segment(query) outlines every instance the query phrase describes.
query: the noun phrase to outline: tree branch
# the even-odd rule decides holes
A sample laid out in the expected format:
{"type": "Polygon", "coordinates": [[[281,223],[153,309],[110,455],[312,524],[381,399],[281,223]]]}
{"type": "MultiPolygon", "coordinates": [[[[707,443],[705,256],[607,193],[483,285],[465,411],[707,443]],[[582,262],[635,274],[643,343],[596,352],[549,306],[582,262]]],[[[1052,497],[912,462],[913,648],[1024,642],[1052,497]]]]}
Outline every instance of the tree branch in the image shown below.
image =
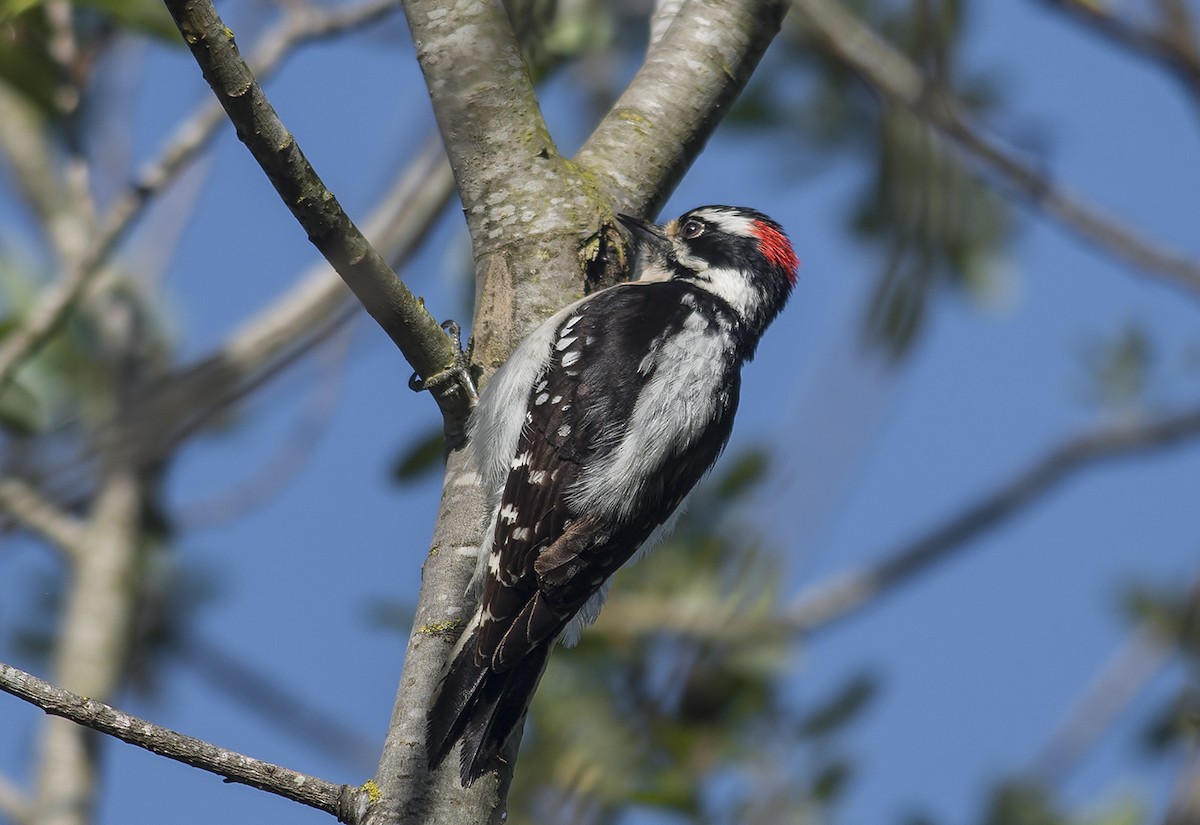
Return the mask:
{"type": "Polygon", "coordinates": [[[55,166],[52,143],[41,112],[27,99],[6,84],[0,84],[0,150],[7,156],[14,183],[38,224],[42,228],[49,245],[55,250],[67,248],[74,230],[71,217],[62,206],[67,196],[55,166]]]}
{"type": "Polygon", "coordinates": [[[890,592],[957,551],[979,535],[1016,515],[1071,477],[1097,463],[1157,451],[1200,436],[1200,408],[1146,422],[1117,425],[1071,439],[1032,463],[1028,468],[957,515],[872,566],[843,574],[798,594],[784,614],[782,622],[791,632],[808,632],[822,628],[890,592]]]}
{"type": "MultiPolygon", "coordinates": [[[[327,263],[320,263],[304,275],[292,289],[242,324],[216,350],[171,374],[139,406],[144,416],[143,426],[132,428],[138,443],[131,446],[141,462],[156,460],[202,429],[204,424],[323,341],[345,321],[353,304],[345,284],[327,263]]],[[[366,223],[366,233],[396,269],[402,269],[418,249],[453,194],[453,181],[440,141],[431,140],[400,176],[366,223]]]]}
{"type": "Polygon", "coordinates": [[[437,400],[447,423],[447,434],[460,438],[462,425],[474,401],[474,387],[450,338],[352,222],[312,168],[290,132],[283,125],[237,49],[233,36],[208,0],[164,0],[189,47],[242,140],[309,237],[393,341],[437,400]]]}
{"type": "Polygon", "coordinates": [[[1056,787],[1066,781],[1103,734],[1126,709],[1151,679],[1160,672],[1176,651],[1152,622],[1144,621],[1134,629],[1093,678],[1031,762],[1025,774],[1043,787],[1056,787]]]}
{"type": "Polygon", "coordinates": [[[0,477],[0,508],[24,527],[36,533],[69,556],[77,557],[81,551],[84,533],[84,527],[81,521],[44,495],[32,485],[21,479],[13,477],[0,477]]]}
{"type": "Polygon", "coordinates": [[[550,165],[541,173],[554,172],[558,154],[545,125],[522,52],[503,6],[488,0],[404,0],[404,9],[436,118],[457,183],[477,256],[500,231],[511,238],[514,224],[526,222],[510,210],[489,208],[511,191],[542,162],[550,165]]]}
{"type": "Polygon", "coordinates": [[[827,47],[878,92],[910,110],[986,168],[999,176],[1013,191],[1052,218],[1064,228],[1096,248],[1120,258],[1128,264],[1194,295],[1200,294],[1200,263],[1182,254],[1160,246],[1055,185],[1041,173],[1009,153],[967,120],[962,107],[948,92],[926,78],[914,64],[832,0],[792,0],[814,32],[823,40],[827,47]]]}
{"type": "MultiPolygon", "coordinates": [[[[720,118],[717,108],[733,97],[728,79],[721,76],[714,96],[691,85],[653,90],[653,84],[672,81],[663,70],[641,75],[639,99],[655,102],[695,91],[700,100],[690,117],[692,141],[681,154],[673,144],[680,136],[664,125],[626,135],[622,146],[595,147],[589,156],[594,163],[624,163],[640,153],[685,159],[647,168],[636,182],[644,191],[606,192],[605,170],[561,158],[546,131],[514,35],[496,5],[486,0],[406,0],[405,9],[436,114],[462,194],[478,272],[474,353],[485,369],[500,365],[527,331],[585,289],[611,283],[623,275],[623,243],[612,224],[612,211],[662,201],[720,118]]],[[[468,789],[461,788],[452,759],[431,777],[424,757],[425,713],[464,616],[474,607],[464,594],[482,536],[483,515],[479,476],[459,451],[449,456],[432,550],[424,566],[421,591],[389,731],[376,776],[383,797],[368,813],[368,824],[432,820],[442,825],[502,821],[517,742],[495,776],[490,774],[468,789]]],[[[721,27],[729,22],[728,4],[697,2],[680,13],[708,15],[712,25],[682,26],[670,45],[674,57],[710,81],[732,66],[741,84],[778,25],[783,6],[761,3],[752,8],[777,10],[775,15],[738,17],[740,28],[728,35],[721,27]],[[765,31],[759,37],[746,32],[754,25],[765,31]]],[[[670,50],[664,45],[655,50],[656,59],[670,50]]]]}
{"type": "MultiPolygon", "coordinates": [[[[137,564],[143,491],[140,477],[126,466],[118,465],[106,468],[88,514],[83,543],[87,550],[78,554],[71,569],[64,611],[54,654],[54,676],[65,688],[101,700],[116,694],[125,670],[137,599],[137,564]]],[[[52,718],[46,723],[40,742],[33,821],[42,822],[53,811],[57,825],[86,825],[95,806],[97,776],[97,753],[79,727],[52,718]]]]}
{"type": "Polygon", "coordinates": [[[734,3],[717,0],[689,0],[678,12],[628,88],[585,143],[575,160],[597,178],[611,203],[639,214],[656,214],[747,81],[780,27],[788,4],[774,0],[734,3]]]}
{"type": "Polygon", "coordinates": [[[404,7],[435,115],[458,186],[473,246],[479,294],[474,322],[475,358],[487,371],[502,363],[523,335],[563,305],[610,275],[607,250],[619,242],[611,217],[611,205],[602,198],[591,179],[560,155],[545,126],[519,44],[501,4],[487,0],[405,0],[404,7]]]}
{"type": "MultiPolygon", "coordinates": [[[[70,266],[61,281],[43,292],[19,329],[7,335],[0,349],[0,392],[10,382],[21,365],[52,336],[153,197],[174,181],[209,142],[224,119],[222,107],[214,103],[202,107],[180,125],[154,161],[146,165],[132,184],[116,199],[82,255],[70,266]]],[[[22,121],[32,128],[36,120],[12,117],[25,112],[0,88],[0,145],[9,155],[24,190],[56,247],[63,248],[75,230],[73,224],[62,217],[61,200],[66,197],[64,187],[52,185],[58,179],[46,171],[48,158],[36,151],[37,141],[30,141],[16,131],[22,121]],[[36,165],[31,171],[24,167],[28,162],[36,165]]],[[[289,14],[283,25],[265,37],[254,63],[257,75],[268,77],[295,47],[316,39],[325,38],[371,22],[395,8],[397,0],[372,0],[352,9],[323,12],[304,7],[289,14]]]]}
{"type": "Polygon", "coordinates": [[[0,689],[41,709],[46,712],[168,758],[222,776],[227,780],[251,786],[335,815],[342,822],[356,822],[368,791],[345,785],[339,785],[249,757],[176,732],[123,712],[104,703],[70,692],[0,661],[0,689]]]}
{"type": "Polygon", "coordinates": [[[969,545],[971,540],[1020,514],[1058,486],[1098,463],[1144,454],[1174,446],[1183,441],[1200,438],[1200,408],[1146,422],[1114,426],[1070,439],[1036,460],[1014,478],[985,495],[974,504],[886,556],[876,564],[830,577],[801,591],[784,610],[759,618],[743,618],[685,598],[669,599],[617,592],[610,597],[611,608],[601,613],[594,630],[624,639],[662,631],[700,638],[733,641],[813,633],[874,603],[969,545]]]}

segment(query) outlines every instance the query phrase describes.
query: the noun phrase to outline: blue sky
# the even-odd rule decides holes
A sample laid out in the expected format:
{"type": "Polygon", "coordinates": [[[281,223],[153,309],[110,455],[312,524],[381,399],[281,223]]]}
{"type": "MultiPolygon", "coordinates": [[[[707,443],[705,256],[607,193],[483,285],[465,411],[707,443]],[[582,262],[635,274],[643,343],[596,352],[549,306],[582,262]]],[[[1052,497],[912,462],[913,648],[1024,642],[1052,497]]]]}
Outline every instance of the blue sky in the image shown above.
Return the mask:
{"type": "MultiPolygon", "coordinates": [[[[780,175],[782,145],[723,128],[663,211],[669,217],[701,203],[743,203],[766,211],[788,228],[803,263],[799,288],[746,374],[734,445],[780,443],[787,458],[755,511],[788,558],[791,591],[890,551],[1008,478],[1049,447],[1102,419],[1080,399],[1082,346],[1133,321],[1145,326],[1166,358],[1163,403],[1200,398],[1200,375],[1182,368],[1182,351],[1198,344],[1195,300],[1117,266],[1030,212],[1002,264],[1005,299],[986,306],[951,296],[941,300],[910,362],[886,376],[858,348],[857,320],[879,261],[843,233],[842,216],[862,171],[840,162],[818,175],[780,175]]],[[[904,590],[796,648],[796,698],[816,698],[859,669],[878,673],[885,690],[846,740],[861,768],[839,821],[882,824],[919,810],[948,823],[970,822],[989,782],[1024,768],[1127,632],[1116,606],[1131,581],[1172,584],[1194,578],[1200,532],[1193,516],[1200,446],[1104,466],[1072,482],[904,590]]],[[[389,716],[404,640],[368,627],[363,606],[374,598],[413,599],[438,497],[435,483],[398,491],[385,483],[390,461],[406,438],[438,423],[433,402],[406,389],[409,369],[382,333],[363,320],[355,326],[335,411],[299,474],[272,499],[230,524],[186,533],[176,549],[187,564],[220,573],[220,598],[199,614],[198,634],[259,667],[369,739],[379,739],[389,716]]],[[[1037,129],[1054,179],[1198,259],[1196,117],[1169,79],[1031,3],[983,3],[971,21],[967,54],[973,68],[994,70],[1010,104],[1000,130],[1037,129]]],[[[433,128],[428,103],[400,24],[389,24],[390,36],[312,47],[291,60],[267,91],[313,163],[352,214],[359,218],[433,128]]],[[[200,355],[294,280],[316,255],[229,129],[203,169],[208,174],[165,276],[184,354],[200,355]]],[[[101,822],[251,820],[328,821],[325,816],[115,743],[108,748],[101,822]]],[[[289,438],[323,372],[309,362],[272,386],[237,429],[189,445],[170,478],[169,498],[183,513],[250,478],[289,438]]],[[[126,708],[181,731],[336,781],[362,782],[373,767],[373,751],[356,770],[313,751],[214,694],[185,667],[174,667],[157,700],[129,698],[126,708]]],[[[1132,740],[1146,713],[1184,679],[1176,669],[1160,676],[1065,787],[1067,801],[1093,804],[1103,792],[1124,791],[1161,806],[1171,777],[1147,769],[1132,740]]],[[[144,158],[207,91],[189,55],[150,47],[137,105],[136,151],[144,158]]],[[[463,317],[461,271],[468,256],[462,221],[452,209],[404,278],[442,316],[463,317]]],[[[0,626],[8,627],[28,595],[8,593],[54,561],[30,545],[13,541],[0,554],[0,626]]],[[[0,770],[21,780],[41,715],[13,700],[1,702],[0,770]]],[[[567,75],[548,89],[543,108],[560,147],[571,148],[587,134],[567,75]]]]}

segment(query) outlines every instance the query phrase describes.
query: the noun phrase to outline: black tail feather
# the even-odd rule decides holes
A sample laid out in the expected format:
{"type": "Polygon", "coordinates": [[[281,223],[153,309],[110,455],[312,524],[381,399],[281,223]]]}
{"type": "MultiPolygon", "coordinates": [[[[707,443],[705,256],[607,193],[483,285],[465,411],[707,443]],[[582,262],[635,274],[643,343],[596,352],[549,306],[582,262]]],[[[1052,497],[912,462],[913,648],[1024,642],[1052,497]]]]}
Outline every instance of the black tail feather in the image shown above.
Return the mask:
{"type": "Polygon", "coordinates": [[[460,774],[464,787],[471,784],[489,770],[493,762],[503,751],[527,711],[548,660],[553,641],[541,644],[532,650],[512,669],[498,673],[490,670],[482,685],[462,735],[463,745],[460,760],[460,774]]]}
{"type": "Polygon", "coordinates": [[[449,667],[427,716],[426,748],[429,767],[432,771],[438,767],[458,740],[471,716],[481,687],[490,671],[486,665],[475,665],[474,654],[478,632],[477,628],[470,635],[449,667]]]}
{"type": "Polygon", "coordinates": [[[429,766],[432,771],[441,764],[460,738],[463,742],[460,761],[460,777],[465,788],[486,773],[504,749],[527,709],[547,663],[552,643],[546,642],[530,651],[516,667],[500,672],[493,671],[488,664],[475,663],[475,630],[460,648],[450,666],[428,715],[426,745],[429,766]]]}

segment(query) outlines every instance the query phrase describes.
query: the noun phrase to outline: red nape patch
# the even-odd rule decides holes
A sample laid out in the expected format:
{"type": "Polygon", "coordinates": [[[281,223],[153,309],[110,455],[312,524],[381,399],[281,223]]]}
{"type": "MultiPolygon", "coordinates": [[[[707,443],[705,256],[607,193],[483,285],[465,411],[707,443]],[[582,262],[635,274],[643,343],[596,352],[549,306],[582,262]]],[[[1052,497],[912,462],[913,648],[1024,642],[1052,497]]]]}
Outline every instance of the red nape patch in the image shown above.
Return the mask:
{"type": "Polygon", "coordinates": [[[790,282],[794,285],[796,281],[798,267],[800,263],[787,237],[775,227],[762,221],[755,220],[753,224],[753,231],[760,241],[760,248],[767,259],[773,264],[782,268],[786,271],[790,282]]]}

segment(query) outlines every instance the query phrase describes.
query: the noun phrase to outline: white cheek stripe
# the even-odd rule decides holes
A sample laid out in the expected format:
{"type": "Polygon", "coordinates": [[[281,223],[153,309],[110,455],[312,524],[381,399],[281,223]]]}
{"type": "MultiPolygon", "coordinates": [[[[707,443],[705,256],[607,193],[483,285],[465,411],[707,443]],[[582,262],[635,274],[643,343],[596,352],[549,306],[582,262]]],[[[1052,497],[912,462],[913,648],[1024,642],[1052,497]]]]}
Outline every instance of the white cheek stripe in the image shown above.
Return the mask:
{"type": "Polygon", "coordinates": [[[696,285],[726,302],[738,316],[744,319],[750,317],[758,310],[762,297],[748,282],[746,273],[736,269],[719,268],[705,270],[706,281],[697,280],[696,285]]]}

